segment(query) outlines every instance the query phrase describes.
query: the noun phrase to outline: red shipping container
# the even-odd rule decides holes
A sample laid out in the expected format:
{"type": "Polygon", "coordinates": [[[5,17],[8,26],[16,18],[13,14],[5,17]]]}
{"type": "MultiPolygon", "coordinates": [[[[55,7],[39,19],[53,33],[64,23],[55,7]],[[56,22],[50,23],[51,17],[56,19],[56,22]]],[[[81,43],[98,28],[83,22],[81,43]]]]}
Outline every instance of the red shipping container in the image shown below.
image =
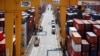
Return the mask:
{"type": "Polygon", "coordinates": [[[77,19],[73,19],[73,22],[74,28],[75,26],[77,30],[84,30],[84,24],[81,20],[77,19]]]}
{"type": "Polygon", "coordinates": [[[89,19],[90,21],[91,17],[90,15],[86,15],[88,21],[89,19]]]}
{"type": "Polygon", "coordinates": [[[83,19],[90,20],[91,18],[89,13],[84,13],[82,14],[83,18],[83,19]]]}
{"type": "Polygon", "coordinates": [[[71,56],[81,56],[81,52],[73,52],[73,50],[71,56]]]}
{"type": "Polygon", "coordinates": [[[72,38],[74,42],[75,40],[75,43],[80,44],[81,44],[82,39],[81,35],[77,32],[72,32],[72,38]]]}
{"type": "Polygon", "coordinates": [[[75,52],[72,48],[71,56],[81,56],[81,52],[75,52]]]}
{"type": "Polygon", "coordinates": [[[82,15],[82,17],[85,21],[87,19],[86,15],[82,15]]]}
{"type": "Polygon", "coordinates": [[[5,52],[5,44],[0,44],[0,48],[1,48],[0,52],[5,52]]]}
{"type": "Polygon", "coordinates": [[[89,51],[89,42],[88,44],[87,40],[83,39],[82,42],[82,53],[88,53],[89,51]]]}
{"type": "Polygon", "coordinates": [[[92,32],[86,32],[86,36],[89,43],[93,44],[97,44],[97,35],[92,32]]]}
{"type": "Polygon", "coordinates": [[[82,13],[82,18],[85,19],[86,19],[86,13],[82,13]]]}
{"type": "Polygon", "coordinates": [[[100,36],[100,25],[93,25],[93,29],[94,33],[98,36],[100,36]]]}
{"type": "Polygon", "coordinates": [[[92,27],[91,23],[86,20],[82,20],[82,21],[85,25],[84,29],[85,27],[85,31],[92,31],[92,27]]]}
{"type": "MultiPolygon", "coordinates": [[[[7,56],[5,55],[6,51],[5,44],[5,40],[4,38],[1,42],[0,40],[0,56],[7,56]]],[[[15,38],[13,38],[13,44],[14,46],[15,40],[15,38]]],[[[12,47],[14,47],[15,50],[15,46],[12,47]]],[[[15,51],[14,50],[14,52],[15,52],[15,51]]]]}
{"type": "Polygon", "coordinates": [[[3,35],[3,31],[0,31],[0,41],[4,39],[3,35]]]}
{"type": "Polygon", "coordinates": [[[97,23],[95,21],[89,20],[87,21],[89,22],[93,25],[96,25],[97,23]]]}
{"type": "Polygon", "coordinates": [[[88,53],[84,52],[86,53],[82,52],[82,56],[89,56],[89,51],[88,53]]]}
{"type": "Polygon", "coordinates": [[[1,40],[3,41],[0,41],[0,52],[5,52],[5,39],[1,40]]]}
{"type": "Polygon", "coordinates": [[[88,20],[92,19],[91,18],[89,14],[87,13],[83,13],[82,17],[83,15],[83,19],[88,20]]]}

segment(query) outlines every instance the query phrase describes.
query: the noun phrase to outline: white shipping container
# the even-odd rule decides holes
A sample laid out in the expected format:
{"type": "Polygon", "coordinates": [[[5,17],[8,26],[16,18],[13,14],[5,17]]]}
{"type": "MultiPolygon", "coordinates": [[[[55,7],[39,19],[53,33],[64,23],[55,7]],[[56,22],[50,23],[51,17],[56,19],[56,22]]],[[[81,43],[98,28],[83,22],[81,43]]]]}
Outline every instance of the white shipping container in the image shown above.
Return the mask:
{"type": "Polygon", "coordinates": [[[75,52],[81,52],[81,44],[75,44],[75,43],[72,39],[72,47],[75,52]]]}
{"type": "Polygon", "coordinates": [[[77,29],[74,27],[70,27],[69,30],[69,35],[72,36],[72,32],[77,32],[77,29]]]}

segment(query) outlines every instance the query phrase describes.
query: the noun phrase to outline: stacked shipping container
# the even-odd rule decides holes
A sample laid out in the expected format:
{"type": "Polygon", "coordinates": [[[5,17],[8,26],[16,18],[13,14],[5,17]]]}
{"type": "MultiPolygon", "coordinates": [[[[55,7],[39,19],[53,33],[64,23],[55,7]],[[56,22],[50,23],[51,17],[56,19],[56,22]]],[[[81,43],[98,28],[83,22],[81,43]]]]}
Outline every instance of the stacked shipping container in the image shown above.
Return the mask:
{"type": "Polygon", "coordinates": [[[97,43],[98,47],[97,45],[98,49],[98,56],[100,56],[100,25],[94,25],[93,27],[93,31],[97,36],[97,43]]]}
{"type": "Polygon", "coordinates": [[[84,27],[85,27],[83,22],[78,19],[75,19],[74,17],[73,22],[73,26],[76,27],[76,28],[82,37],[83,38],[85,39],[85,33],[84,35],[85,31],[84,27]]]}
{"type": "Polygon", "coordinates": [[[89,48],[90,56],[97,56],[97,36],[92,32],[86,32],[87,36],[86,34],[87,40],[89,43],[89,48]]]}
{"type": "Polygon", "coordinates": [[[100,20],[93,21],[91,20],[82,20],[74,18],[73,21],[73,26],[75,27],[70,26],[69,29],[69,35],[68,33],[69,36],[67,42],[68,40],[68,46],[67,44],[68,48],[68,50],[67,48],[69,56],[100,56],[100,22],[99,24],[100,20]],[[74,37],[79,36],[80,35],[82,37],[79,39],[74,37]],[[80,48],[80,53],[79,51],[80,48]]]}
{"type": "Polygon", "coordinates": [[[82,38],[78,32],[72,32],[72,43],[71,41],[72,45],[71,43],[72,49],[72,51],[71,56],[81,56],[81,44],[82,38]]]}
{"type": "Polygon", "coordinates": [[[89,42],[88,44],[87,40],[83,39],[82,42],[82,54],[81,52],[82,56],[89,56],[89,42]]]}

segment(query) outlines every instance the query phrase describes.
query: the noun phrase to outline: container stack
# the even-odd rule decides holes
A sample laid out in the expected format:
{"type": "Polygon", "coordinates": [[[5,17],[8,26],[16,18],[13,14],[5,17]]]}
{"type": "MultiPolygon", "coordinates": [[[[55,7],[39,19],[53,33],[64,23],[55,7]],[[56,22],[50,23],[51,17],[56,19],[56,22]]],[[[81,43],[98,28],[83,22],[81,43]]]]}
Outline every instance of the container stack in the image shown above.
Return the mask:
{"type": "Polygon", "coordinates": [[[91,28],[93,32],[93,25],[94,25],[98,24],[96,22],[91,20],[86,20],[91,24],[91,28]]]}
{"type": "Polygon", "coordinates": [[[90,14],[88,13],[83,13],[82,16],[83,19],[86,20],[90,20],[91,18],[90,14]]]}
{"type": "Polygon", "coordinates": [[[97,36],[97,46],[98,44],[97,48],[98,47],[97,51],[98,49],[98,56],[100,56],[100,25],[94,25],[93,27],[93,31],[97,36]]]}
{"type": "Polygon", "coordinates": [[[88,20],[78,19],[74,18],[72,22],[73,24],[74,25],[69,24],[67,24],[72,26],[69,26],[69,32],[66,33],[69,33],[67,39],[68,44],[67,42],[67,48],[69,56],[74,56],[72,55],[80,56],[81,53],[81,56],[100,56],[100,22],[99,24],[100,20],[92,21],[94,20],[88,20]],[[80,36],[80,40],[78,37],[76,36],[80,36]],[[77,48],[78,46],[78,50],[77,48]],[[80,53],[79,51],[80,49],[80,53]]]}
{"type": "MultiPolygon", "coordinates": [[[[82,12],[82,16],[81,19],[77,18],[78,14],[77,15],[78,8],[77,10],[75,6],[68,6],[66,12],[67,10],[66,16],[66,20],[67,18],[66,23],[67,23],[66,28],[67,35],[68,35],[67,39],[66,43],[67,41],[67,46],[66,44],[69,56],[75,56],[73,55],[76,51],[77,52],[75,48],[76,46],[74,45],[77,45],[75,40],[73,38],[73,33],[76,32],[79,34],[80,34],[81,38],[81,40],[82,40],[80,44],[81,44],[81,53],[80,51],[81,55],[82,56],[100,56],[100,10],[99,9],[100,5],[89,5],[88,9],[86,5],[86,7],[82,6],[82,10],[85,12],[82,12]],[[72,44],[73,42],[73,46],[72,44]]],[[[78,54],[77,56],[79,56],[78,54]]],[[[76,35],[77,37],[77,34],[76,35]]]]}
{"type": "Polygon", "coordinates": [[[89,42],[89,46],[90,50],[89,49],[90,54],[88,55],[93,56],[97,56],[97,35],[92,32],[86,32],[87,36],[86,34],[87,40],[89,42]]]}
{"type": "Polygon", "coordinates": [[[74,18],[73,21],[73,26],[76,27],[76,28],[81,36],[82,36],[82,38],[86,39],[85,34],[85,28],[84,24],[81,20],[74,18]]]}
{"type": "Polygon", "coordinates": [[[82,42],[82,54],[81,52],[82,56],[89,56],[89,44],[87,40],[83,39],[82,42]]]}
{"type": "Polygon", "coordinates": [[[75,32],[77,32],[77,29],[74,27],[69,27],[69,34],[72,38],[72,33],[75,32]]]}
{"type": "Polygon", "coordinates": [[[72,44],[72,49],[71,56],[81,56],[81,44],[82,38],[78,32],[72,32],[72,40],[71,44],[72,42],[71,46],[72,44]]]}
{"type": "Polygon", "coordinates": [[[82,20],[82,21],[84,24],[84,28],[86,32],[91,31],[92,31],[91,23],[86,20],[82,20]]]}

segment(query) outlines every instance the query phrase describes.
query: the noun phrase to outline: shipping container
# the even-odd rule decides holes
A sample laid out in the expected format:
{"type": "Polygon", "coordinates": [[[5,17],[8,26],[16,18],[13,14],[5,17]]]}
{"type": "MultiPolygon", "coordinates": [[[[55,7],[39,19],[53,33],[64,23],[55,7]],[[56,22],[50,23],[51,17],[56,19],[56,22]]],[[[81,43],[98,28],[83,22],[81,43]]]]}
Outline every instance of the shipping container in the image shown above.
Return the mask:
{"type": "Polygon", "coordinates": [[[80,31],[78,30],[84,31],[84,24],[81,20],[74,18],[73,21],[73,26],[76,27],[77,30],[80,31]]]}
{"type": "Polygon", "coordinates": [[[100,25],[93,25],[93,29],[94,33],[98,36],[100,36],[100,25]]]}
{"type": "Polygon", "coordinates": [[[4,51],[6,51],[5,46],[5,40],[4,38],[1,42],[0,40],[0,55],[3,56],[4,56],[6,52],[4,51]]]}
{"type": "Polygon", "coordinates": [[[94,25],[98,24],[96,22],[92,20],[89,20],[87,21],[93,25],[94,25]]]}
{"type": "Polygon", "coordinates": [[[71,54],[71,56],[81,56],[81,52],[74,52],[74,50],[71,54]]]}
{"type": "Polygon", "coordinates": [[[72,45],[71,45],[74,51],[77,52],[81,52],[81,48],[82,50],[81,46],[82,48],[81,44],[77,44],[73,39],[72,41],[72,45]]]}
{"type": "Polygon", "coordinates": [[[81,56],[81,52],[76,52],[72,49],[74,48],[72,48],[71,56],[81,56]]]}
{"type": "Polygon", "coordinates": [[[3,31],[0,31],[0,40],[1,42],[4,38],[3,35],[3,31]]]}
{"type": "Polygon", "coordinates": [[[89,44],[90,51],[92,51],[97,52],[97,44],[89,44]]]}
{"type": "Polygon", "coordinates": [[[87,40],[83,39],[82,42],[82,53],[89,53],[89,44],[87,40]]]}
{"type": "Polygon", "coordinates": [[[82,20],[82,21],[85,25],[84,24],[85,31],[92,31],[92,27],[91,23],[86,20],[82,20]]]}
{"type": "Polygon", "coordinates": [[[89,53],[90,56],[97,56],[97,44],[90,44],[89,47],[90,48],[89,53]]]}
{"type": "Polygon", "coordinates": [[[69,34],[72,38],[72,33],[75,32],[77,32],[77,29],[74,27],[69,27],[69,34]]]}
{"type": "Polygon", "coordinates": [[[95,22],[99,25],[100,25],[100,20],[96,20],[95,22]]]}
{"type": "Polygon", "coordinates": [[[97,44],[97,35],[95,33],[91,32],[86,32],[86,36],[89,43],[93,44],[97,44]]]}
{"type": "Polygon", "coordinates": [[[90,20],[87,21],[90,23],[91,23],[91,28],[93,32],[93,25],[97,25],[96,21],[90,20]]]}
{"type": "Polygon", "coordinates": [[[82,52],[82,56],[89,56],[89,52],[85,53],[87,52],[83,53],[85,52],[82,52]]]}
{"type": "Polygon", "coordinates": [[[77,32],[72,32],[72,38],[74,42],[75,40],[75,43],[80,44],[81,44],[82,39],[81,35],[77,32]]]}
{"type": "MultiPolygon", "coordinates": [[[[0,42],[0,56],[6,56],[6,47],[5,42],[5,38],[1,41],[0,42]]],[[[15,38],[13,38],[13,56],[15,56],[15,38]]]]}
{"type": "Polygon", "coordinates": [[[91,18],[91,16],[87,13],[83,13],[82,16],[83,19],[86,20],[90,20],[91,18]]]}

